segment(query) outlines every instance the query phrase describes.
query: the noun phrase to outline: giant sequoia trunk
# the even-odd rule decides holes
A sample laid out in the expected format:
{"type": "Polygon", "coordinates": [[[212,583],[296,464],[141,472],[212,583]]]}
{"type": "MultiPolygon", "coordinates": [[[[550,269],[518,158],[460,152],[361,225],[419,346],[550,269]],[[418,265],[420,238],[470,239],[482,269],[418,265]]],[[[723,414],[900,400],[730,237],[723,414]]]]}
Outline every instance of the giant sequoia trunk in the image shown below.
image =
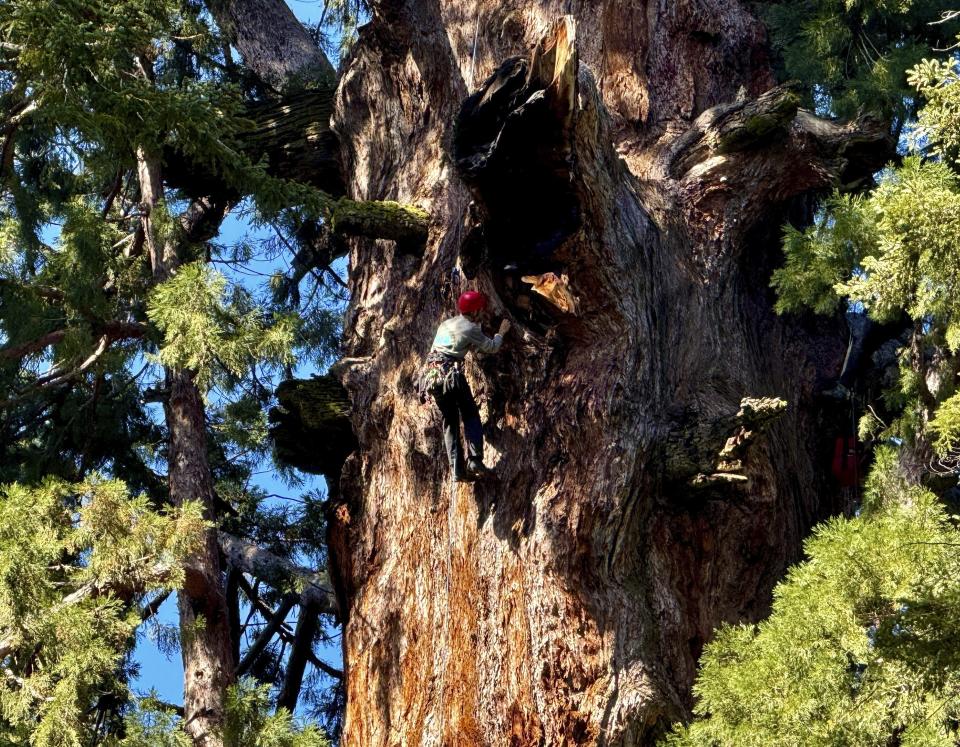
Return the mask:
{"type": "Polygon", "coordinates": [[[843,343],[835,329],[773,314],[768,273],[778,261],[779,226],[814,193],[861,179],[883,162],[891,146],[883,128],[866,120],[840,126],[798,110],[795,95],[773,82],[763,26],[734,0],[575,3],[423,0],[377,4],[341,77],[334,112],[349,197],[417,203],[433,216],[425,256],[397,252],[389,242],[352,239],[351,302],[342,372],[359,446],[344,465],[331,549],[347,619],[344,637],[348,698],[344,745],[649,744],[670,722],[688,715],[696,663],[705,641],[720,621],[755,620],[768,608],[771,591],[814,521],[845,508],[828,481],[813,393],[839,369],[843,343]],[[500,355],[470,363],[467,374],[481,406],[495,480],[450,487],[436,410],[418,405],[411,379],[459,291],[482,289],[515,325],[500,355]],[[538,295],[521,275],[567,275],[570,299],[538,295]]]}

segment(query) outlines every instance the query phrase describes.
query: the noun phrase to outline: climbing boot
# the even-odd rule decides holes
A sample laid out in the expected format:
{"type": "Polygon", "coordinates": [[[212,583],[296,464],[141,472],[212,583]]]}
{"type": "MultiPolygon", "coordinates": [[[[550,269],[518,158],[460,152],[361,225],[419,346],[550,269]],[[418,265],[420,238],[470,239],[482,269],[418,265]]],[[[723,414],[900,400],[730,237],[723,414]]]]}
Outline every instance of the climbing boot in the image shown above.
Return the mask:
{"type": "Polygon", "coordinates": [[[495,472],[477,459],[472,459],[468,461],[467,468],[472,475],[476,477],[492,476],[495,472]]]}

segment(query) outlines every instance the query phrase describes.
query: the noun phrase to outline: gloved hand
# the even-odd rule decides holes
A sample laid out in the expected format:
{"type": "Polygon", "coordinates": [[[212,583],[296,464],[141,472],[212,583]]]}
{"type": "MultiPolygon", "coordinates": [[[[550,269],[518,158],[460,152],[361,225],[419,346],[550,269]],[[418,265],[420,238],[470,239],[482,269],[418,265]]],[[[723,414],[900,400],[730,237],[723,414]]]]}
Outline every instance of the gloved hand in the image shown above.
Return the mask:
{"type": "Polygon", "coordinates": [[[498,333],[501,337],[505,336],[511,327],[509,320],[505,319],[501,321],[498,331],[498,333]]]}

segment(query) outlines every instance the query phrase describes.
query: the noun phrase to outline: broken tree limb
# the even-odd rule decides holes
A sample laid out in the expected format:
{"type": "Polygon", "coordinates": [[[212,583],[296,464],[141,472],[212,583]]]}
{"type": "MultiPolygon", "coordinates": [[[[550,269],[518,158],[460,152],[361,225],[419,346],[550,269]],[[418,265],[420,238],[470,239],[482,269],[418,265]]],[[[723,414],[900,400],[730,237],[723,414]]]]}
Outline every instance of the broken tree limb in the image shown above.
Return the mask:
{"type": "Polygon", "coordinates": [[[785,412],[788,403],[782,398],[743,398],[737,412],[706,417],[702,413],[686,412],[675,416],[675,425],[665,443],[665,467],[668,478],[673,481],[688,482],[691,487],[698,488],[717,483],[731,484],[745,481],[746,477],[740,474],[748,449],[769,424],[785,412]]]}
{"type": "Polygon", "coordinates": [[[570,126],[576,105],[578,57],[576,42],[576,25],[572,16],[566,15],[558,19],[551,30],[540,39],[534,50],[530,64],[527,81],[527,87],[532,90],[543,89],[554,104],[561,122],[564,126],[570,126]]]}
{"type": "MultiPolygon", "coordinates": [[[[242,590],[249,601],[252,608],[259,612],[266,619],[271,619],[274,612],[260,597],[244,576],[240,574],[238,578],[238,587],[242,590]]],[[[307,656],[309,662],[333,678],[343,679],[344,672],[331,666],[317,657],[311,650],[307,656]]],[[[296,634],[285,624],[281,624],[279,628],[279,635],[286,643],[293,644],[296,634]]]]}
{"type": "Polygon", "coordinates": [[[274,453],[277,461],[307,472],[325,475],[329,481],[338,480],[343,463],[357,444],[349,417],[351,406],[348,394],[334,374],[310,379],[295,379],[281,382],[276,391],[278,406],[269,411],[270,435],[274,443],[274,453]]]}
{"type": "MultiPolygon", "coordinates": [[[[259,579],[255,584],[251,584],[246,578],[241,570],[238,575],[237,580],[238,588],[243,592],[250,604],[250,609],[245,620],[240,628],[245,628],[252,618],[255,611],[258,613],[266,620],[271,619],[275,611],[261,598],[258,592],[259,584],[259,579]]],[[[285,623],[281,623],[280,630],[281,635],[287,637],[292,637],[293,633],[285,623]]]]}
{"type": "Polygon", "coordinates": [[[782,85],[771,89],[753,100],[743,100],[720,104],[702,113],[687,132],[673,143],[669,155],[672,173],[679,176],[696,164],[705,161],[712,155],[734,152],[761,145],[778,133],[784,134],[798,111],[800,98],[790,85],[782,85]]]}
{"type": "Polygon", "coordinates": [[[328,217],[331,229],[337,234],[393,240],[412,250],[422,249],[427,239],[429,224],[429,216],[427,212],[418,207],[393,201],[358,201],[342,198],[336,202],[328,217]]]}
{"type": "Polygon", "coordinates": [[[742,474],[749,447],[755,443],[756,438],[766,427],[772,421],[784,413],[788,402],[778,398],[744,398],[741,402],[741,406],[733,421],[733,431],[717,455],[716,462],[710,474],[698,474],[690,483],[691,487],[702,488],[720,484],[749,486],[749,478],[742,474]]]}
{"type": "Polygon", "coordinates": [[[252,541],[240,538],[221,531],[218,535],[220,548],[230,564],[253,576],[261,579],[280,591],[285,589],[298,592],[301,605],[315,605],[320,612],[331,614],[337,614],[337,604],[335,595],[327,574],[304,568],[261,548],[252,541]]]}

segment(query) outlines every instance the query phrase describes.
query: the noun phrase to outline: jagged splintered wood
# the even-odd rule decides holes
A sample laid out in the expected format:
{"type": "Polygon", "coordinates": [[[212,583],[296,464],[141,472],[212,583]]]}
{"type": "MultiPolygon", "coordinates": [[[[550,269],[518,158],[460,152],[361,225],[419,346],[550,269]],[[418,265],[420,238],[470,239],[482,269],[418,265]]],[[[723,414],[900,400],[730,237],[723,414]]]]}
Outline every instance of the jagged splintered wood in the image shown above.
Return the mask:
{"type": "Polygon", "coordinates": [[[484,261],[498,267],[508,263],[529,274],[539,274],[561,268],[554,254],[579,225],[579,207],[571,185],[571,131],[578,89],[578,59],[575,24],[570,16],[559,19],[535,46],[531,59],[511,58],[505,61],[475,94],[466,99],[456,117],[452,155],[459,174],[470,189],[482,220],[483,246],[473,246],[469,240],[461,246],[461,263],[470,277],[484,261]]]}
{"type": "Polygon", "coordinates": [[[785,413],[788,403],[780,398],[760,398],[746,397],[741,400],[738,409],[710,415],[692,408],[675,412],[673,427],[664,442],[664,475],[670,481],[689,481],[690,485],[699,488],[718,482],[747,482],[742,473],[749,448],[770,424],[785,413]]]}

